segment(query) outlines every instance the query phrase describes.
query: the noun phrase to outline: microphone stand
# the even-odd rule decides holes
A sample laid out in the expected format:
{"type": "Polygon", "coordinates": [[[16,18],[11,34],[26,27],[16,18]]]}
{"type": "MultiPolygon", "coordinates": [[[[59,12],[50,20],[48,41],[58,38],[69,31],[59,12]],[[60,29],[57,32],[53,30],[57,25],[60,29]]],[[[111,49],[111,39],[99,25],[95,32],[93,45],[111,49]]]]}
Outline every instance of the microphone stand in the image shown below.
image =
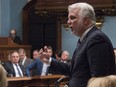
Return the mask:
{"type": "Polygon", "coordinates": [[[55,84],[55,87],[60,87],[60,85],[61,81],[65,79],[66,77],[67,76],[63,76],[57,80],[54,84],[55,84]]]}

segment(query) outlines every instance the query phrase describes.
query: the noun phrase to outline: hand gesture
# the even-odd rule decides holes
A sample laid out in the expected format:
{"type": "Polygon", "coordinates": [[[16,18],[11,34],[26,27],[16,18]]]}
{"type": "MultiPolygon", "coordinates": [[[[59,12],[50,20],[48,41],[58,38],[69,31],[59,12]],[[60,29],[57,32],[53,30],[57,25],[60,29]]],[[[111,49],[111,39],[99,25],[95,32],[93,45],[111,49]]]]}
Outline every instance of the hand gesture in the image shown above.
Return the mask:
{"type": "Polygon", "coordinates": [[[41,61],[48,64],[49,63],[49,59],[50,57],[47,50],[47,46],[44,47],[44,48],[40,50],[40,57],[41,61]]]}

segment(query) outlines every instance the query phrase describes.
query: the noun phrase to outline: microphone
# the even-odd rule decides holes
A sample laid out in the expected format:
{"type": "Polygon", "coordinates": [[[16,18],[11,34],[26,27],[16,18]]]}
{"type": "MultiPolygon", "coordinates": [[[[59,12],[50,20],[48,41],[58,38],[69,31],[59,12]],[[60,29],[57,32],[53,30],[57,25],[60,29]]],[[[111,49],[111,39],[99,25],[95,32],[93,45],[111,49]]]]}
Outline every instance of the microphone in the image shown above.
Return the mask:
{"type": "Polygon", "coordinates": [[[58,79],[55,83],[56,84],[60,83],[60,82],[66,78],[68,78],[68,76],[62,76],[62,77],[58,79]]]}

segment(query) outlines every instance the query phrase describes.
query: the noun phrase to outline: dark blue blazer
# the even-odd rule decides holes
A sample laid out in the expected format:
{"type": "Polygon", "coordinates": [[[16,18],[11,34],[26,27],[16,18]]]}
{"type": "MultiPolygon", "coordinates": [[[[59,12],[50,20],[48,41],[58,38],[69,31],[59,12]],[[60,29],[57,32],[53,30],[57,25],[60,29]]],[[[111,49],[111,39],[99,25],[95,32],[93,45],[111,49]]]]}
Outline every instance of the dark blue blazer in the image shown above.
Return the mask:
{"type": "Polygon", "coordinates": [[[42,63],[38,57],[37,59],[35,59],[32,63],[27,66],[26,71],[26,75],[28,76],[32,76],[30,74],[30,70],[35,69],[37,70],[37,74],[36,72],[37,75],[41,75],[43,66],[43,61],[42,63]]]}
{"type": "Polygon", "coordinates": [[[72,58],[71,65],[69,65],[59,62],[55,60],[53,60],[52,59],[51,64],[49,68],[49,71],[51,71],[66,75],[70,76],[69,87],[86,87],[87,85],[88,80],[92,77],[106,76],[109,75],[115,74],[115,58],[113,48],[111,43],[107,36],[100,30],[95,27],[93,27],[87,34],[84,38],[80,45],[79,46],[74,53],[72,58]]]}

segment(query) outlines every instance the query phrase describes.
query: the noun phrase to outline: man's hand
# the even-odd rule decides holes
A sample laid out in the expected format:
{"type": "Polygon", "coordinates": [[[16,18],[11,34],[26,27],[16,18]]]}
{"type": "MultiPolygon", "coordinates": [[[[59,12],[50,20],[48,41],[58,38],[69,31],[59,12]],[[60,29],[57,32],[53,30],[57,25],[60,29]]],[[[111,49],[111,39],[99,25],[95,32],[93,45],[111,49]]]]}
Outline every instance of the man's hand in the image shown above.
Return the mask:
{"type": "Polygon", "coordinates": [[[49,63],[49,59],[50,57],[47,50],[47,46],[46,46],[42,49],[40,49],[40,57],[41,61],[48,64],[49,63]]]}

